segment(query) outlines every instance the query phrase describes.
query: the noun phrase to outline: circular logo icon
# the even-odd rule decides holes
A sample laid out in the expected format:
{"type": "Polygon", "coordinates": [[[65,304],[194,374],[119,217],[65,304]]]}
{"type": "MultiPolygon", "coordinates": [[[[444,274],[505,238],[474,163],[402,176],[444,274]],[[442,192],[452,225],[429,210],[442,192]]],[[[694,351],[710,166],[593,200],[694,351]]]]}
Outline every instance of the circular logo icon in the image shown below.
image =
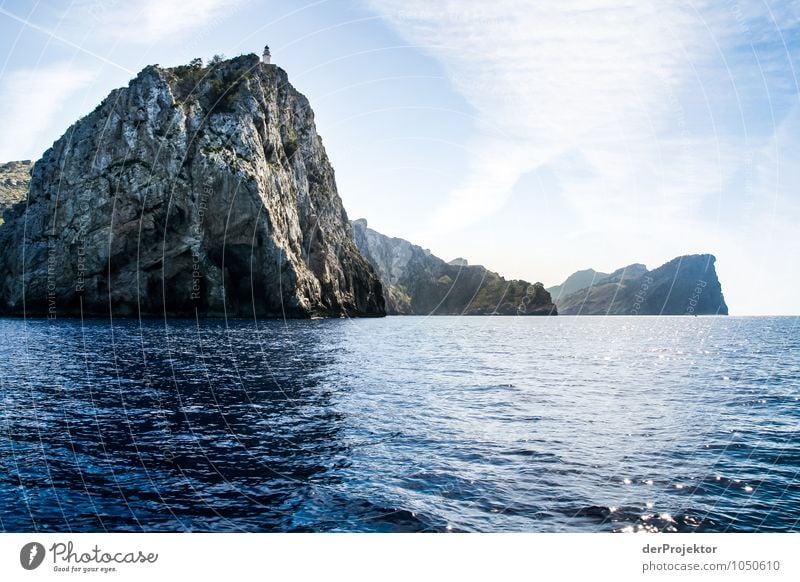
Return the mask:
{"type": "Polygon", "coordinates": [[[27,570],[33,570],[40,566],[45,557],[45,549],[43,545],[37,542],[30,542],[23,546],[20,552],[20,562],[23,568],[27,570]]]}

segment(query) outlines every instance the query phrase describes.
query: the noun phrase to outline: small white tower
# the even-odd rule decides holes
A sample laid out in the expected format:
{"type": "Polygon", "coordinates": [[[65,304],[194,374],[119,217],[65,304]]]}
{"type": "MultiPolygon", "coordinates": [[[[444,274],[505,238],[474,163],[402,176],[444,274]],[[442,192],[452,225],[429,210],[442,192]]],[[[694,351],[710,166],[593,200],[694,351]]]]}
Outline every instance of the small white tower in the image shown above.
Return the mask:
{"type": "Polygon", "coordinates": [[[265,64],[269,65],[271,61],[271,54],[268,45],[266,45],[263,52],[261,60],[262,63],[265,64]]]}

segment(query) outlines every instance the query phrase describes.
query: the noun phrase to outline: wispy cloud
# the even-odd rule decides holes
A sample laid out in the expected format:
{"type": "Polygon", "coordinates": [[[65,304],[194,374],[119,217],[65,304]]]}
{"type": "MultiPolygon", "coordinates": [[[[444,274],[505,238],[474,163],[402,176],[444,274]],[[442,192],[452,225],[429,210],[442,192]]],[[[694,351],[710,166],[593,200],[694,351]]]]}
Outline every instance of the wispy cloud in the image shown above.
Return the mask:
{"type": "MultiPolygon", "coordinates": [[[[556,5],[515,0],[427,2],[423,0],[372,0],[369,5],[387,18],[408,41],[425,48],[441,62],[455,86],[483,121],[468,149],[473,153],[469,173],[450,193],[449,200],[428,226],[431,237],[464,227],[504,205],[520,176],[547,165],[557,175],[561,197],[586,221],[640,219],[643,211],[662,220],[691,212],[702,205],[704,196],[717,196],[739,164],[738,140],[723,121],[715,118],[718,99],[739,100],[744,108],[749,96],[735,93],[759,90],[741,83],[754,75],[738,75],[738,56],[724,54],[737,34],[746,43],[781,42],[775,27],[790,26],[798,20],[792,10],[768,14],[731,4],[602,0],[561,1],[556,5]]],[[[785,70],[786,64],[779,59],[761,62],[761,74],[785,70]]]]}
{"type": "Polygon", "coordinates": [[[453,191],[450,202],[436,219],[438,229],[462,226],[503,204],[518,177],[575,150],[590,173],[615,182],[620,162],[638,164],[639,142],[659,132],[670,107],[663,94],[680,83],[692,31],[691,21],[681,10],[659,3],[600,0],[593,2],[562,2],[557,6],[515,1],[430,3],[422,1],[375,0],[371,5],[386,16],[411,42],[425,46],[442,61],[455,85],[477,111],[484,123],[471,148],[475,155],[468,178],[453,191]]]}
{"type": "MultiPolygon", "coordinates": [[[[40,153],[39,146],[46,132],[61,131],[65,128],[53,127],[53,121],[68,99],[89,84],[93,78],[93,73],[65,64],[56,64],[36,69],[19,70],[0,78],[0,102],[4,103],[0,111],[0,126],[3,130],[0,134],[0,160],[6,161],[37,157],[40,153]]],[[[54,134],[51,139],[59,137],[54,134]]]]}
{"type": "Polygon", "coordinates": [[[137,21],[141,23],[142,29],[134,33],[131,38],[136,39],[141,32],[143,42],[154,42],[170,37],[183,35],[187,33],[207,26],[213,23],[228,11],[236,7],[240,0],[195,0],[189,4],[179,0],[148,0],[143,3],[137,21]]]}
{"type": "Polygon", "coordinates": [[[180,0],[142,0],[129,2],[90,0],[77,7],[72,5],[67,16],[88,17],[101,24],[100,33],[115,41],[144,45],[165,41],[185,39],[190,33],[194,33],[221,22],[233,11],[237,10],[246,0],[195,0],[191,2],[180,0]]]}

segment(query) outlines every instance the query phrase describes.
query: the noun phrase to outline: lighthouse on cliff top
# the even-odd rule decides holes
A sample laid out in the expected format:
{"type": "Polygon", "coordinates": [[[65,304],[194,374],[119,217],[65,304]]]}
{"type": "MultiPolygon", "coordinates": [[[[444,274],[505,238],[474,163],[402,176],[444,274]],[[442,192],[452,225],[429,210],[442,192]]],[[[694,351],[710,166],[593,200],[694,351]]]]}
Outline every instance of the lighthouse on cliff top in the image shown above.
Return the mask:
{"type": "Polygon", "coordinates": [[[271,62],[271,54],[268,45],[265,45],[265,46],[261,59],[261,63],[269,65],[271,62]]]}

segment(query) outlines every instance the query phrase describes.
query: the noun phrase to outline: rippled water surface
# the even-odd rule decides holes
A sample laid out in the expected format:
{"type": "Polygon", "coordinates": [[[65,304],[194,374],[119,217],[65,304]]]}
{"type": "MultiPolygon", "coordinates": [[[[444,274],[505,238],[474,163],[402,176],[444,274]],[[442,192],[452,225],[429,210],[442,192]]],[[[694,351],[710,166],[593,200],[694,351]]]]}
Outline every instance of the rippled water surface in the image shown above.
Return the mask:
{"type": "Polygon", "coordinates": [[[799,531],[800,521],[800,330],[797,318],[499,317],[397,317],[382,319],[306,321],[105,322],[0,320],[0,531],[612,531],[799,531]]]}

